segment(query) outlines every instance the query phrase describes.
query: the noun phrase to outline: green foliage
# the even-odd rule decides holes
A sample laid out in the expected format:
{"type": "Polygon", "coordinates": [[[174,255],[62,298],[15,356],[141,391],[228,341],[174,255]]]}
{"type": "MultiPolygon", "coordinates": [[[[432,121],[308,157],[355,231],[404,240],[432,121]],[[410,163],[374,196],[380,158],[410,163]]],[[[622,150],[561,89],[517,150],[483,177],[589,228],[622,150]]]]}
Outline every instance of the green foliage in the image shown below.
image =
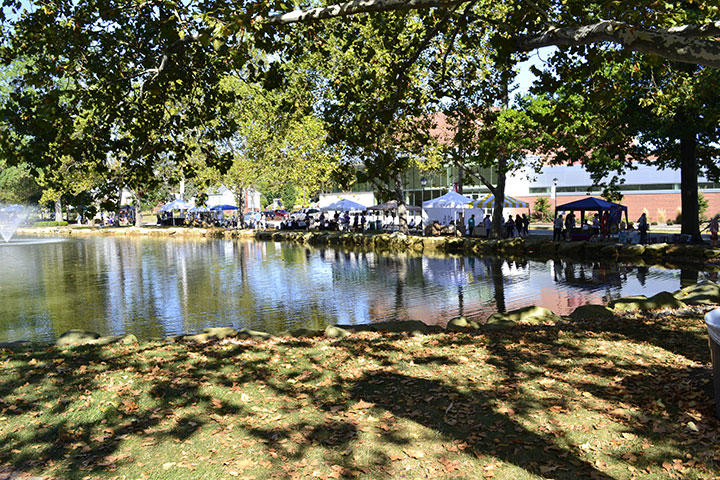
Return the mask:
{"type": "Polygon", "coordinates": [[[533,210],[532,215],[534,220],[546,222],[552,220],[551,207],[549,199],[546,197],[537,197],[533,205],[533,210]]]}
{"type": "Polygon", "coordinates": [[[704,220],[709,206],[708,201],[703,194],[699,191],[698,192],[698,212],[700,220],[704,220]]]}

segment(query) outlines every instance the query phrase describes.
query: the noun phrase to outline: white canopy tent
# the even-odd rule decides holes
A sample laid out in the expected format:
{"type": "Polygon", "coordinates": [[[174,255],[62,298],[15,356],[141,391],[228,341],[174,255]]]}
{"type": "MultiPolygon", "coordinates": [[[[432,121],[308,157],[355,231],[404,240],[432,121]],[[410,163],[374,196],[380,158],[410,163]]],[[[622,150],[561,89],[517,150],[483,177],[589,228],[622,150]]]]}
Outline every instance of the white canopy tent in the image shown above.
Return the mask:
{"type": "MultiPolygon", "coordinates": [[[[481,208],[486,209],[495,207],[495,198],[493,194],[489,194],[481,198],[470,202],[470,208],[481,208]]],[[[528,208],[528,203],[516,199],[507,195],[505,195],[503,203],[503,208],[528,208]]]]}
{"type": "Polygon", "coordinates": [[[475,214],[477,224],[482,218],[483,210],[475,208],[467,208],[472,201],[472,199],[450,190],[450,192],[442,196],[423,202],[423,225],[431,225],[436,220],[442,225],[449,225],[451,221],[456,220],[459,213],[464,213],[465,219],[469,218],[473,214],[475,214]]]}
{"type": "Polygon", "coordinates": [[[367,207],[363,205],[348,199],[342,199],[335,202],[320,209],[322,211],[339,211],[343,212],[356,211],[364,211],[367,207]]]}

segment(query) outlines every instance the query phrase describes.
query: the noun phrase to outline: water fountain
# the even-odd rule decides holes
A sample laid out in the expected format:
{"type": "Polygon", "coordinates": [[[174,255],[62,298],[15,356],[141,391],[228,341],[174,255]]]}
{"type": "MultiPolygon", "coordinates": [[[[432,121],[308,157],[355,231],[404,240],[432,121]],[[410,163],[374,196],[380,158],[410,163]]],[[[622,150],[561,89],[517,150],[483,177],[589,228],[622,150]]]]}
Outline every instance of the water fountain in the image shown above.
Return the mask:
{"type": "Polygon", "coordinates": [[[16,204],[7,206],[0,205],[0,236],[8,244],[19,226],[25,222],[30,212],[30,209],[16,204]]]}

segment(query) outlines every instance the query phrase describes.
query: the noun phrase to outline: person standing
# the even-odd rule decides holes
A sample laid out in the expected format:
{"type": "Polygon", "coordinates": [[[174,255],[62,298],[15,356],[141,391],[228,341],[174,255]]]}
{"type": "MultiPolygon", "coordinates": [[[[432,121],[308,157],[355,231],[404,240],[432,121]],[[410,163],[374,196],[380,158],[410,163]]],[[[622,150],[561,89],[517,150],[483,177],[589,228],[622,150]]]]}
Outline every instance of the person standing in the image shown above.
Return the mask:
{"type": "Polygon", "coordinates": [[[642,244],[647,244],[647,234],[649,227],[648,225],[646,213],[643,213],[638,220],[637,225],[638,230],[640,234],[640,238],[639,243],[642,244]]]}
{"type": "Polygon", "coordinates": [[[720,229],[720,214],[716,214],[710,221],[708,226],[711,236],[711,245],[715,248],[718,244],[718,233],[720,229]]]}
{"type": "Polygon", "coordinates": [[[570,241],[572,237],[572,232],[575,226],[575,216],[573,212],[569,212],[565,219],[566,237],[566,241],[570,241]]]}
{"type": "Polygon", "coordinates": [[[529,227],[530,221],[528,216],[524,213],[522,214],[523,228],[523,235],[526,239],[529,235],[529,227]]]}
{"type": "Polygon", "coordinates": [[[505,224],[506,230],[506,238],[514,238],[515,223],[512,217],[512,215],[509,215],[508,219],[505,224]]]}
{"type": "Polygon", "coordinates": [[[489,238],[492,226],[492,222],[491,218],[489,214],[487,214],[484,219],[483,223],[485,230],[486,238],[489,238]]]}
{"type": "Polygon", "coordinates": [[[468,221],[468,236],[473,236],[473,234],[475,226],[475,214],[472,214],[469,220],[468,221]]]}
{"type": "Polygon", "coordinates": [[[559,215],[555,218],[554,222],[553,237],[553,241],[560,241],[562,237],[562,233],[564,221],[563,220],[563,215],[559,215]]]}

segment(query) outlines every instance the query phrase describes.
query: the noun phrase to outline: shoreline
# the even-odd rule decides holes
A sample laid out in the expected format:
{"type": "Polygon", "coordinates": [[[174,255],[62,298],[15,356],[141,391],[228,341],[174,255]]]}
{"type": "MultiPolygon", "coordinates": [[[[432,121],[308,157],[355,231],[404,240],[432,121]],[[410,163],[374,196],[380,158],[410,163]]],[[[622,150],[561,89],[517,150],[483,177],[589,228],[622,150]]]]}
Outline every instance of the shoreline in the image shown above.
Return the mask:
{"type": "Polygon", "coordinates": [[[282,338],[306,338],[325,337],[331,339],[340,339],[358,334],[370,332],[383,334],[426,335],[445,333],[464,333],[480,335],[494,331],[526,325],[540,328],[587,320],[609,320],[622,315],[661,311],[676,311],[716,308],[720,303],[720,284],[709,281],[704,281],[673,292],[662,291],[650,297],[642,295],[622,297],[613,300],[606,305],[590,304],[579,306],[570,315],[561,316],[546,308],[533,305],[502,313],[493,313],[482,323],[461,316],[449,319],[445,327],[427,324],[418,320],[395,320],[349,325],[343,324],[329,325],[323,330],[319,329],[297,328],[276,334],[244,328],[237,330],[232,327],[209,327],[202,332],[139,340],[133,333],[103,336],[95,332],[76,329],[69,330],[60,335],[54,343],[22,341],[0,342],[0,349],[42,349],[52,347],[71,347],[83,345],[106,345],[119,344],[124,345],[153,342],[176,343],[203,343],[231,339],[263,341],[282,338]]]}
{"type": "Polygon", "coordinates": [[[643,245],[580,241],[576,242],[553,242],[541,237],[516,238],[499,240],[491,240],[469,237],[428,237],[395,233],[362,233],[327,231],[230,230],[221,228],[155,227],[67,227],[26,227],[17,229],[17,234],[33,236],[109,236],[195,238],[253,239],[263,241],[282,241],[313,246],[334,246],[354,248],[368,248],[389,252],[411,252],[419,254],[438,253],[474,256],[495,255],[503,258],[521,256],[544,259],[563,258],[591,260],[601,258],[608,260],[632,262],[673,268],[678,264],[703,266],[705,270],[720,271],[720,249],[704,245],[692,245],[659,243],[643,245]]]}

